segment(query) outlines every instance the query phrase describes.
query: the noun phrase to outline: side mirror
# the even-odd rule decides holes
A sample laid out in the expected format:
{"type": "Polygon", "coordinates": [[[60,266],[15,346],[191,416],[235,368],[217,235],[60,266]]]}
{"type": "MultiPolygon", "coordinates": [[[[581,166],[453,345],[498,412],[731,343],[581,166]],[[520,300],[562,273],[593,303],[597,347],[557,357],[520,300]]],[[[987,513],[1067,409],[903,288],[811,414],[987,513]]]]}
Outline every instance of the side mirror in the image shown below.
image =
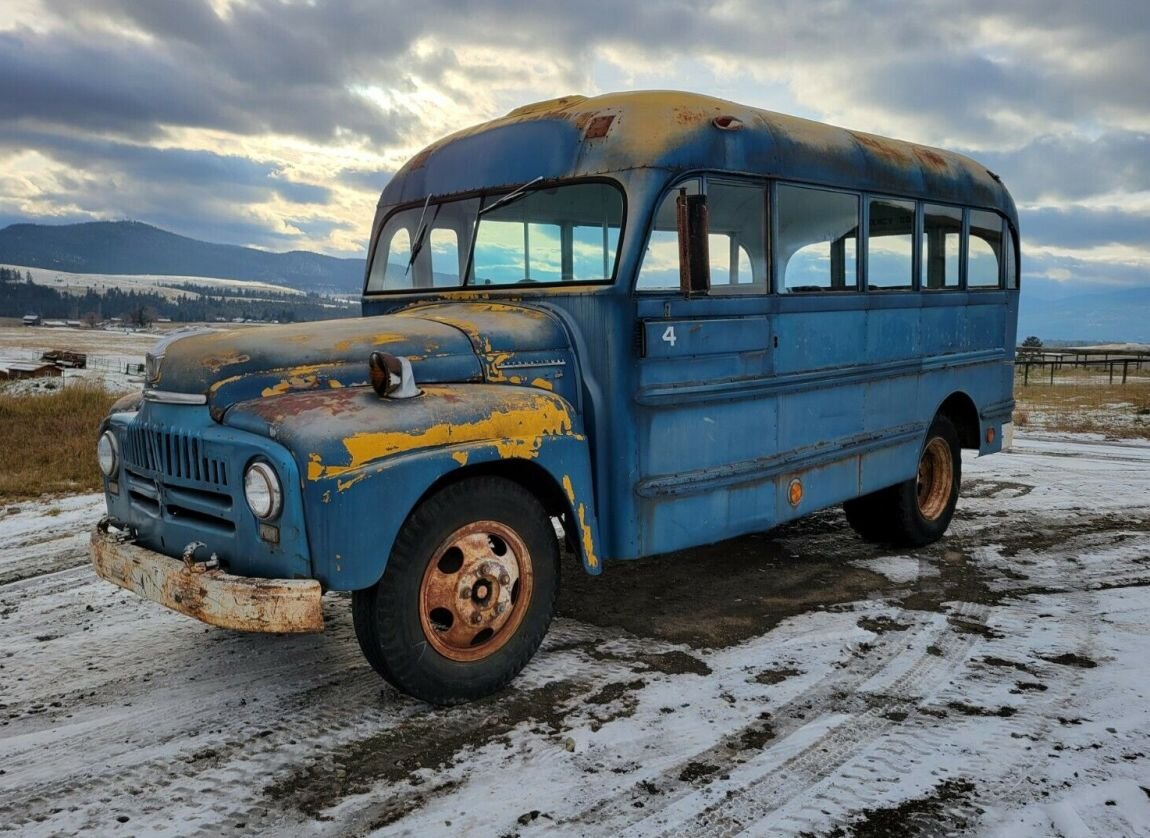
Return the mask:
{"type": "Polygon", "coordinates": [[[700,194],[688,195],[685,189],[680,189],[676,202],[678,239],[680,263],[680,283],[682,292],[687,296],[706,294],[709,289],[708,219],[706,197],[700,194]]]}

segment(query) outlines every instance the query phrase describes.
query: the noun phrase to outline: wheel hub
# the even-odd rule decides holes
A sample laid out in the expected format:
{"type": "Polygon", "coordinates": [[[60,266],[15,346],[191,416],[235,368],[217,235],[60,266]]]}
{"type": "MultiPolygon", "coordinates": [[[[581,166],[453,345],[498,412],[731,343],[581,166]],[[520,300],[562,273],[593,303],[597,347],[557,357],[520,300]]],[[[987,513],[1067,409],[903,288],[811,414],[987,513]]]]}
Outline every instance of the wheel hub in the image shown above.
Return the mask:
{"type": "Polygon", "coordinates": [[[927,520],[934,521],[943,513],[949,502],[954,476],[954,464],[950,447],[942,437],[934,437],[928,443],[920,459],[916,483],[918,507],[921,515],[927,520]]]}
{"type": "Polygon", "coordinates": [[[470,661],[486,657],[501,648],[515,632],[530,601],[533,581],[530,556],[523,541],[514,530],[497,521],[479,521],[461,528],[449,535],[431,557],[424,574],[420,590],[420,618],[425,637],[436,651],[451,660],[470,661]]]}

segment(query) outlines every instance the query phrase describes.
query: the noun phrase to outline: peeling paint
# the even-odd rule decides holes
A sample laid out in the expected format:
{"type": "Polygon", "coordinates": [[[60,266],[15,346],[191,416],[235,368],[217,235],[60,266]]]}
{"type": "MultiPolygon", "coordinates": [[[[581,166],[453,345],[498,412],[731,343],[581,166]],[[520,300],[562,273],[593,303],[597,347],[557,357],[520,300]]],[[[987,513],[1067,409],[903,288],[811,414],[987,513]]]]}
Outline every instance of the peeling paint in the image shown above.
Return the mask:
{"type": "Polygon", "coordinates": [[[453,459],[461,466],[465,466],[467,464],[469,457],[469,452],[465,451],[457,451],[452,454],[453,459]]]}
{"type": "MultiPolygon", "coordinates": [[[[586,523],[586,505],[580,502],[577,507],[577,513],[586,563],[589,568],[596,568],[598,564],[598,559],[595,552],[591,527],[586,523]]],[[[569,501],[574,505],[576,500],[576,496],[571,477],[565,474],[562,479],[562,485],[569,501]]]]}
{"type": "Polygon", "coordinates": [[[544,378],[538,377],[531,381],[531,386],[551,391],[554,389],[552,380],[544,378]]]}
{"type": "Polygon", "coordinates": [[[586,512],[584,503],[578,504],[578,515],[582,536],[582,541],[586,563],[589,568],[596,568],[598,565],[598,559],[595,553],[594,548],[591,528],[586,522],[586,512]]]}
{"type": "Polygon", "coordinates": [[[241,365],[250,361],[250,356],[246,354],[231,353],[217,356],[211,356],[207,357],[202,360],[202,366],[214,372],[218,372],[225,366],[241,365]]]}
{"type": "MultiPolygon", "coordinates": [[[[310,481],[338,477],[395,454],[469,443],[486,442],[494,446],[503,459],[519,458],[531,459],[537,456],[545,437],[571,434],[573,427],[572,418],[561,400],[539,393],[525,400],[519,398],[505,408],[471,422],[443,422],[424,429],[356,433],[342,440],[348,456],[347,464],[324,464],[319,454],[311,453],[306,474],[310,481]]],[[[351,482],[336,485],[342,492],[351,482]]]]}

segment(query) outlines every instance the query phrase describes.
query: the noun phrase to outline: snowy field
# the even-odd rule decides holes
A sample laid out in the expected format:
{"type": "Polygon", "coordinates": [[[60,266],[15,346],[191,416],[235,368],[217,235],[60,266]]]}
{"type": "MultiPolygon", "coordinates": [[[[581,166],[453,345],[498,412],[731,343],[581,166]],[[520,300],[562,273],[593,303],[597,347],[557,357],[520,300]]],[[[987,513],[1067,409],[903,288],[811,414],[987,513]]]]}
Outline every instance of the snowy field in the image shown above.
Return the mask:
{"type": "Polygon", "coordinates": [[[396,694],[371,672],[355,645],[346,597],[328,595],[326,633],[302,637],[247,635],[205,627],[95,579],[85,563],[86,531],[103,509],[96,495],[0,509],[0,830],[31,834],[524,835],[764,835],[939,834],[1101,836],[1150,835],[1150,445],[1021,434],[1013,453],[964,461],[964,498],[949,536],[926,550],[894,553],[865,545],[850,532],[840,511],[828,511],[775,531],[656,560],[610,566],[598,580],[569,567],[556,621],[541,652],[506,693],[462,708],[438,710],[396,694]]]}
{"type": "Polygon", "coordinates": [[[0,265],[21,273],[30,272],[36,285],[51,287],[62,293],[82,295],[88,290],[104,293],[110,290],[145,292],[151,292],[172,300],[182,296],[198,298],[200,293],[189,290],[188,286],[206,287],[234,292],[242,290],[248,292],[260,291],[277,294],[304,295],[302,291],[288,287],[264,282],[191,276],[136,274],[98,274],[76,273],[44,268],[30,268],[22,266],[0,265]]]}

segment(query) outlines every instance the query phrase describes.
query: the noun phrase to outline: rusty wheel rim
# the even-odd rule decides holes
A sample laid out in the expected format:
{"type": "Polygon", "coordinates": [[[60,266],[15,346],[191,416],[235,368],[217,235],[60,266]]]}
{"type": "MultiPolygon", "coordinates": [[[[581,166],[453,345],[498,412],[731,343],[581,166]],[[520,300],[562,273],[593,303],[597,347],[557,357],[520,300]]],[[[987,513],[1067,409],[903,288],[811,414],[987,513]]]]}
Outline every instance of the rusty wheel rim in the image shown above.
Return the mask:
{"type": "Polygon", "coordinates": [[[448,536],[430,558],[424,573],[419,594],[419,611],[422,630],[428,642],[440,654],[455,661],[475,661],[495,653],[512,637],[522,620],[532,596],[533,576],[530,554],[524,542],[513,529],[496,521],[478,521],[460,528],[448,536]]]}
{"type": "Polygon", "coordinates": [[[939,518],[948,505],[952,487],[954,471],[951,449],[945,440],[940,437],[935,437],[929,441],[920,459],[917,476],[917,497],[920,514],[926,519],[932,521],[939,518]]]}

